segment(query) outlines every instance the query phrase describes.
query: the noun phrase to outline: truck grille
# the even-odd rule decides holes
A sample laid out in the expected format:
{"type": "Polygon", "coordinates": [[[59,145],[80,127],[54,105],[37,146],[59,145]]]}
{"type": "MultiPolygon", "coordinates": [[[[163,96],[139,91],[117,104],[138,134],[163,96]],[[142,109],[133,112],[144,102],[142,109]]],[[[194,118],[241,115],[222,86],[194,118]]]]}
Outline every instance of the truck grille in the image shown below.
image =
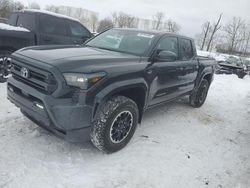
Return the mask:
{"type": "Polygon", "coordinates": [[[57,87],[57,83],[53,74],[47,71],[40,69],[36,67],[30,66],[18,61],[14,60],[12,60],[12,66],[11,71],[13,78],[22,82],[36,89],[45,94],[49,94],[53,93],[56,89],[57,87]],[[24,69],[25,71],[25,72],[23,71],[24,69]]]}

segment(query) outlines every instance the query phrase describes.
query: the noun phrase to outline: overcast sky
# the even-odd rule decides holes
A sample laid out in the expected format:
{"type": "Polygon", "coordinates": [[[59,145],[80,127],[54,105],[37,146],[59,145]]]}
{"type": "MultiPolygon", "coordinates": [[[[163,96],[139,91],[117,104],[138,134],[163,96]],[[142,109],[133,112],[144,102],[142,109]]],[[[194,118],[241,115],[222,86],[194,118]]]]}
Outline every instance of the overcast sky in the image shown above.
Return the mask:
{"type": "Polygon", "coordinates": [[[208,20],[212,21],[217,19],[220,13],[223,13],[222,24],[227,23],[233,16],[245,18],[246,22],[250,20],[250,0],[19,0],[27,4],[31,2],[35,2],[40,3],[41,7],[45,7],[45,5],[64,5],[76,7],[80,7],[98,12],[100,19],[110,16],[112,12],[117,11],[122,11],[130,14],[137,17],[152,19],[152,16],[158,11],[164,12],[166,16],[165,17],[166,19],[170,18],[177,22],[182,28],[180,33],[193,37],[200,32],[202,23],[208,20]]]}

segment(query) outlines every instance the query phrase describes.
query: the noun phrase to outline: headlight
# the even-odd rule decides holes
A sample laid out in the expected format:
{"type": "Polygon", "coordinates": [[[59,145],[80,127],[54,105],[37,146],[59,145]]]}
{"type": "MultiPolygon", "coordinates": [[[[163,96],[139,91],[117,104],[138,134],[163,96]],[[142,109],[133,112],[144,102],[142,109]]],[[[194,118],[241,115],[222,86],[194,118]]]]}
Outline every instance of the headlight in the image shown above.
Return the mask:
{"type": "Polygon", "coordinates": [[[91,86],[95,84],[103,78],[106,74],[103,72],[101,72],[99,73],[84,74],[78,73],[64,73],[63,75],[67,83],[67,85],[71,86],[78,87],[81,89],[87,89],[91,87],[91,86]]]}

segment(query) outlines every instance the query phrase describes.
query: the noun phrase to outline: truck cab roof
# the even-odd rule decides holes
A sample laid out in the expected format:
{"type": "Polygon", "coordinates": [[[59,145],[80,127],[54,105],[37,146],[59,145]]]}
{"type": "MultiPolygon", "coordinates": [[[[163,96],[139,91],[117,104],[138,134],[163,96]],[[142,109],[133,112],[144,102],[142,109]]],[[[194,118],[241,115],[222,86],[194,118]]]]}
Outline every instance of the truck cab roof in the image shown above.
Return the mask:
{"type": "Polygon", "coordinates": [[[57,17],[59,18],[63,18],[75,21],[79,21],[79,20],[68,16],[52,12],[45,10],[29,9],[22,9],[24,10],[20,10],[13,13],[32,13],[41,14],[45,14],[51,16],[57,17]]]}

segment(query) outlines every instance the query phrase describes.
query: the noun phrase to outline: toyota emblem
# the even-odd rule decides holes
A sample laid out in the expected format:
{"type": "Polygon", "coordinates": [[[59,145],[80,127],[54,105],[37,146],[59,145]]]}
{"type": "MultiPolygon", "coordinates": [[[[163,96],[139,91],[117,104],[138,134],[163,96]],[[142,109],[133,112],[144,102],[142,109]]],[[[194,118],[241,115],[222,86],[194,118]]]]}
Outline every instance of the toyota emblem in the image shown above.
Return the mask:
{"type": "Polygon", "coordinates": [[[21,76],[25,78],[28,78],[29,76],[29,72],[27,68],[24,67],[20,69],[22,70],[19,72],[21,72],[21,76]]]}

